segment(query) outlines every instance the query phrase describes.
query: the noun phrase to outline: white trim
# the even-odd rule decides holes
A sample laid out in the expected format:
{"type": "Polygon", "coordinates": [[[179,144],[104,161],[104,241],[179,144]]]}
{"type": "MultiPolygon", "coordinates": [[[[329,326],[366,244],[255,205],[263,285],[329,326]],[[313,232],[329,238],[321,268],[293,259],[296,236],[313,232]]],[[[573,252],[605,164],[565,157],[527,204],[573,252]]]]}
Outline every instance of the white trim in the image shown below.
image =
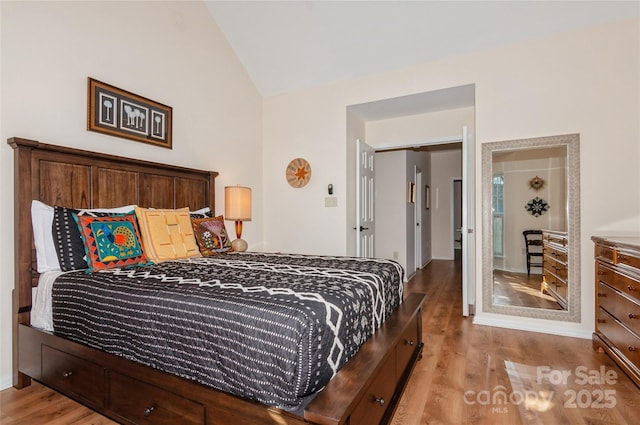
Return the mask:
{"type": "Polygon", "coordinates": [[[10,375],[0,378],[0,391],[3,390],[7,389],[12,387],[12,377],[13,376],[10,375]]]}
{"type": "Polygon", "coordinates": [[[566,326],[566,323],[559,325],[558,322],[542,323],[538,321],[534,321],[530,318],[526,318],[527,322],[522,322],[517,320],[512,316],[505,316],[504,318],[490,317],[485,315],[479,316],[475,315],[473,319],[473,324],[525,331],[549,334],[563,336],[574,337],[584,339],[592,339],[592,331],[581,329],[572,329],[566,326]]]}
{"type": "Polygon", "coordinates": [[[403,144],[386,144],[374,146],[373,147],[376,151],[383,150],[390,150],[410,148],[412,147],[428,145],[435,145],[453,143],[462,142],[462,135],[456,135],[454,136],[446,136],[423,140],[416,141],[412,142],[408,142],[403,144]]]}

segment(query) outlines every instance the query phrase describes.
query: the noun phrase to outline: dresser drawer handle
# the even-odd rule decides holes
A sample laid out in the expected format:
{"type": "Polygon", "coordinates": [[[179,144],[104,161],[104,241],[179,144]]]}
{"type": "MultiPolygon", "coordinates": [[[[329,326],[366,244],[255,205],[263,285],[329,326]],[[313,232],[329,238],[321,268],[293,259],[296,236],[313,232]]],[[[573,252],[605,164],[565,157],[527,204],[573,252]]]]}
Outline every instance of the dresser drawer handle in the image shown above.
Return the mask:
{"type": "Polygon", "coordinates": [[[632,352],[638,351],[638,348],[634,346],[628,346],[628,350],[632,352]]]}
{"type": "Polygon", "coordinates": [[[383,406],[385,403],[385,401],[383,397],[379,397],[381,398],[374,398],[374,402],[380,404],[378,405],[383,406]]]}
{"type": "Polygon", "coordinates": [[[637,288],[633,285],[627,285],[627,289],[631,292],[635,291],[636,289],[637,288]]]}
{"type": "Polygon", "coordinates": [[[604,319],[599,319],[601,318],[597,319],[597,322],[600,323],[606,323],[606,320],[604,319]]]}
{"type": "Polygon", "coordinates": [[[145,409],[144,413],[144,417],[149,417],[155,410],[155,405],[153,406],[151,406],[145,409]]]}
{"type": "Polygon", "coordinates": [[[410,345],[408,346],[412,346],[416,343],[412,340],[405,340],[405,344],[410,345]]]}
{"type": "Polygon", "coordinates": [[[619,253],[617,257],[618,261],[624,260],[626,259],[625,255],[620,254],[619,253]]]}
{"type": "Polygon", "coordinates": [[[605,293],[598,293],[598,295],[597,293],[598,297],[605,297],[608,295],[605,293]]]}
{"type": "Polygon", "coordinates": [[[65,378],[71,377],[73,374],[73,372],[71,371],[65,371],[67,372],[63,372],[62,375],[65,378]]]}
{"type": "Polygon", "coordinates": [[[600,276],[606,275],[607,273],[605,271],[599,270],[597,274],[600,276]]]}
{"type": "Polygon", "coordinates": [[[639,316],[637,314],[629,313],[628,315],[629,319],[637,319],[639,316]]]}

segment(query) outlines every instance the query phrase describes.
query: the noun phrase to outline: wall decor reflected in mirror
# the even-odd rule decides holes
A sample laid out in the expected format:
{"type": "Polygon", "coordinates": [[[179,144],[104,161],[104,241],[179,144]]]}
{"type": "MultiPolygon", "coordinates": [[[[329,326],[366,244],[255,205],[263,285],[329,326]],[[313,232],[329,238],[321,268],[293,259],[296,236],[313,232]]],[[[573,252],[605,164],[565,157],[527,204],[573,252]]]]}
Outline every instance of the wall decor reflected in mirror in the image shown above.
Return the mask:
{"type": "Polygon", "coordinates": [[[580,321],[580,228],[579,205],[579,134],[564,135],[486,143],[482,146],[483,239],[483,312],[574,322],[580,321]]]}

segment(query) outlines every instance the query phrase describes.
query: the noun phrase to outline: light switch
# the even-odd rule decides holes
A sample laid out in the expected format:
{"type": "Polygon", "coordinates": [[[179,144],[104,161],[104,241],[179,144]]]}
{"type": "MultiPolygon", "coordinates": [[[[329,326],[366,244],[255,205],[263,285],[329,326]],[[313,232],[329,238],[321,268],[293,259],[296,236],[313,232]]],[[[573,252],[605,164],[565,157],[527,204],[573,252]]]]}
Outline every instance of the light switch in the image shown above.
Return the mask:
{"type": "Polygon", "coordinates": [[[325,197],[325,207],[337,207],[337,197],[325,197]]]}

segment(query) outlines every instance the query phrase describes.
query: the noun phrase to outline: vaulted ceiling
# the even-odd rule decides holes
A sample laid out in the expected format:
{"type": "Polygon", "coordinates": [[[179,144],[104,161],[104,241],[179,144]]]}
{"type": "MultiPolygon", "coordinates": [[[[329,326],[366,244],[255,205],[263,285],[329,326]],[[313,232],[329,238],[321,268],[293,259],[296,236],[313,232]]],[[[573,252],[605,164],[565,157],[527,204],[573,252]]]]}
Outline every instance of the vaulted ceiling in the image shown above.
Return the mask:
{"type": "Polygon", "coordinates": [[[355,77],[407,67],[476,50],[489,48],[608,22],[640,16],[640,2],[636,1],[205,1],[208,8],[262,95],[268,96],[355,77]]]}

